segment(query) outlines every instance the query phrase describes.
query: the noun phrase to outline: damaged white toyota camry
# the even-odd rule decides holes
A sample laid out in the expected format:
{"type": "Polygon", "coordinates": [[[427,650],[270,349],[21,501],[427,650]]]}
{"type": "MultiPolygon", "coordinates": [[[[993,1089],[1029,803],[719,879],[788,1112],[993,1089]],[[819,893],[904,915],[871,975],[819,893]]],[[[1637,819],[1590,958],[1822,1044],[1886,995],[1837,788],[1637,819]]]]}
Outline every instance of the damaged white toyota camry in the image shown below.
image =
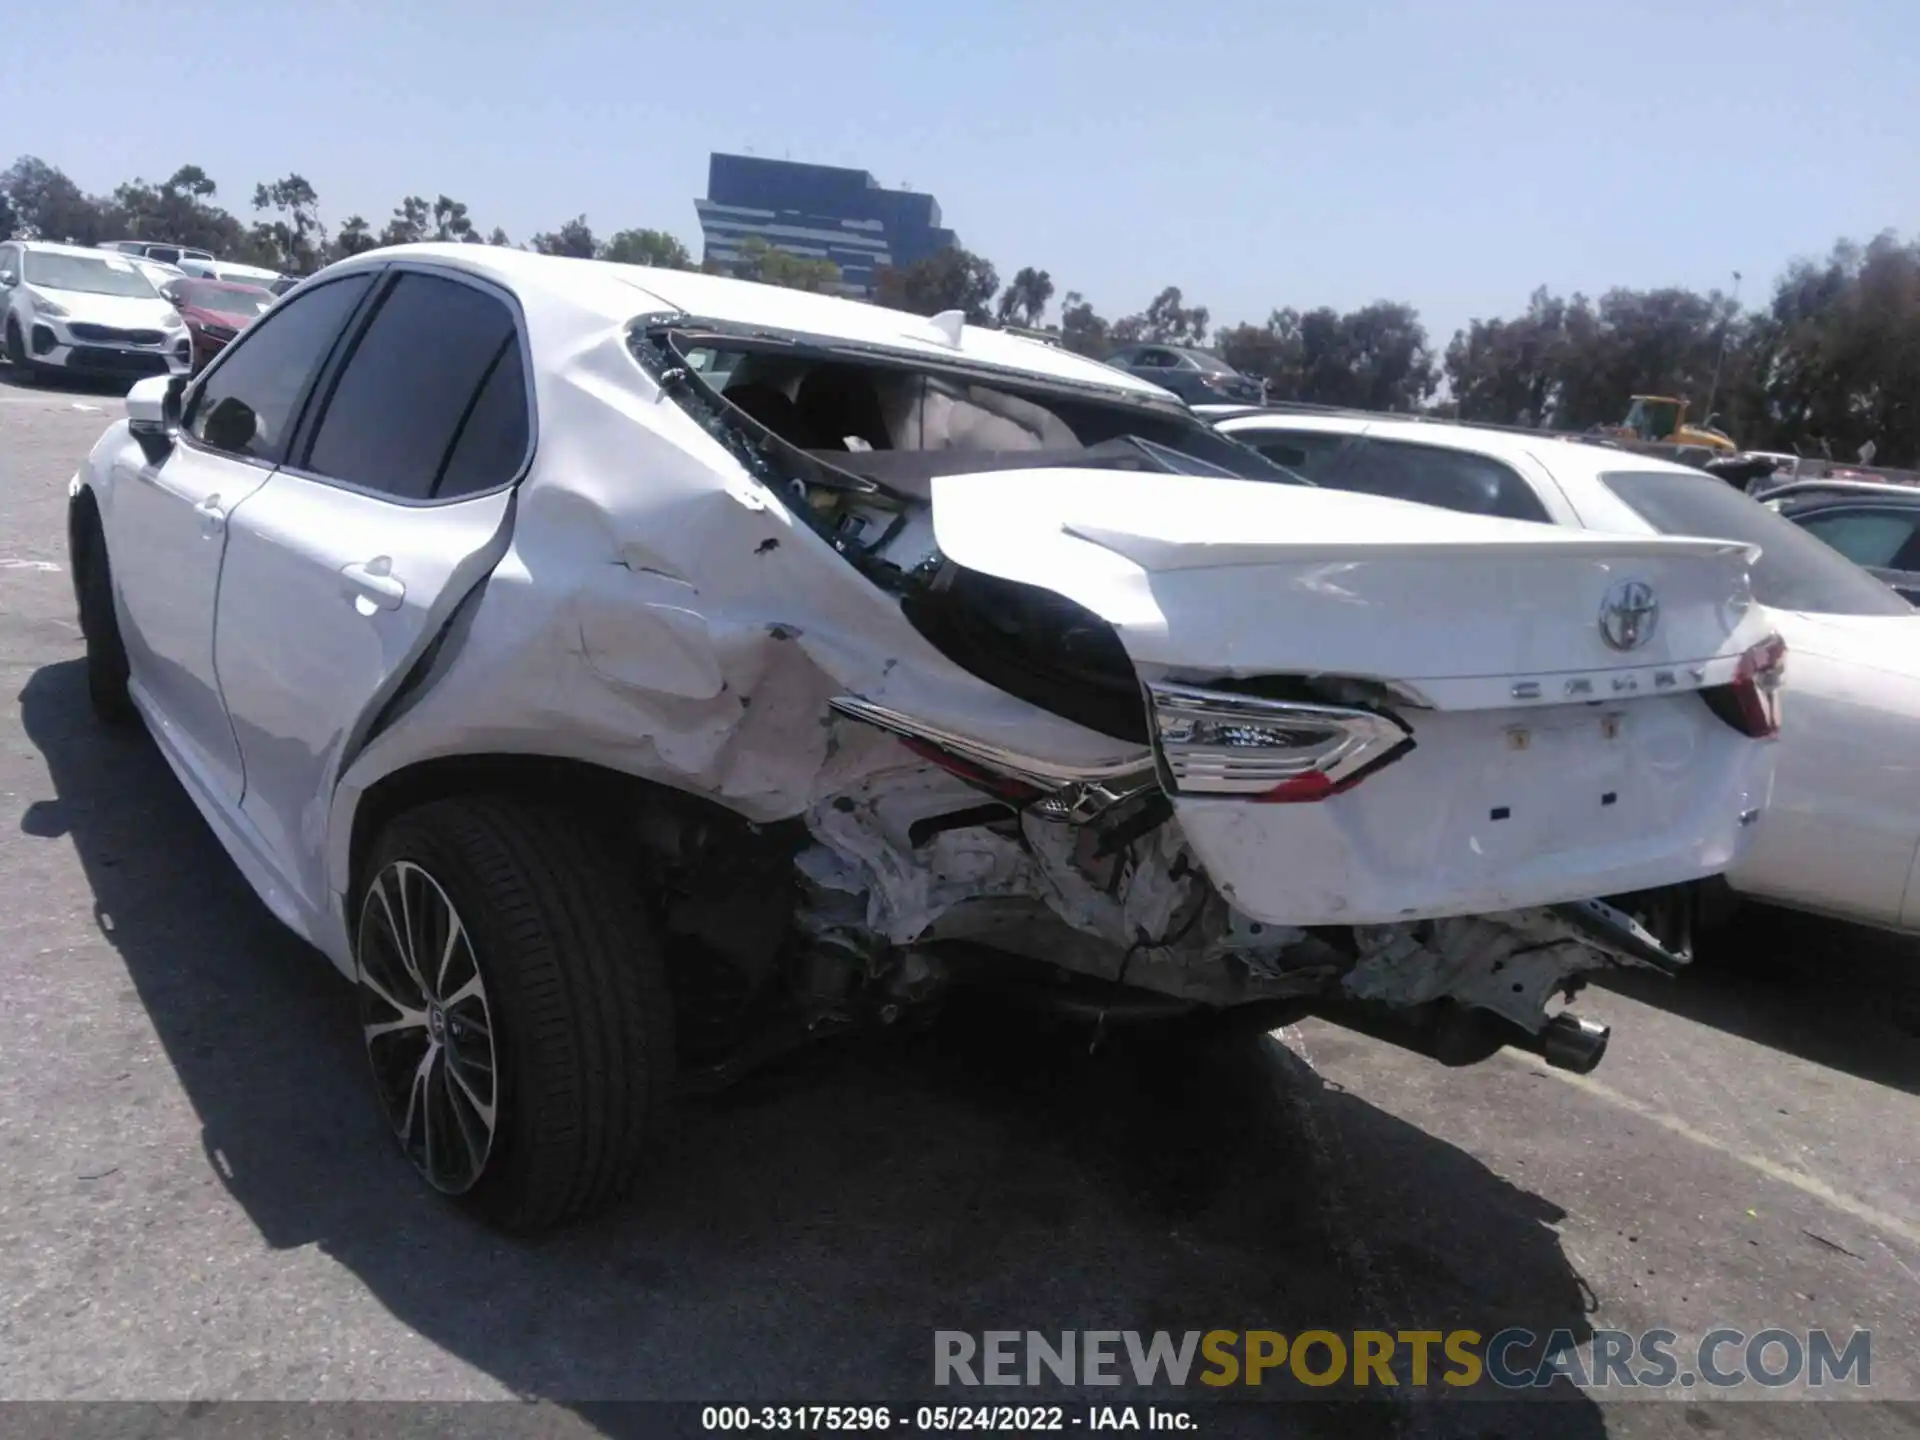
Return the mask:
{"type": "Polygon", "coordinates": [[[1732,541],[1590,534],[1317,489],[1210,429],[1158,389],[1052,347],[961,323],[711,277],[456,245],[387,248],[337,264],[294,290],[196,379],[142,382],[73,480],[69,538],[93,702],[106,718],[139,716],[264,903],[354,980],[380,1102],[424,1178],[509,1230],[538,1230],[602,1206],[639,1172],[675,1090],[723,1078],[801,1039],[925,1017],[955,983],[1002,983],[1105,1021],[1195,1009],[1278,1021],[1317,1012],[1460,1064],[1512,1043],[1577,1069],[1597,1062],[1606,1033],[1558,1008],[1598,966],[1680,963],[1686,928],[1666,889],[1729,866],[1766,798],[1783,656],[1748,594],[1749,549],[1732,541]]]}

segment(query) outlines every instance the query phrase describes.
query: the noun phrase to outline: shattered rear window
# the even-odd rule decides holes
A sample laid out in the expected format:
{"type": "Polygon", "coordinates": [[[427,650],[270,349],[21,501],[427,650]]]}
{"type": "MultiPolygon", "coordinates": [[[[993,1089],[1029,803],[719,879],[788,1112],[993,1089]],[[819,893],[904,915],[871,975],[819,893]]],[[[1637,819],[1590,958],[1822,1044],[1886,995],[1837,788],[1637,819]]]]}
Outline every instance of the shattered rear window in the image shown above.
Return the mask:
{"type": "Polygon", "coordinates": [[[634,353],[658,378],[691,372],[698,382],[689,387],[705,401],[724,400],[726,410],[833,470],[924,498],[925,481],[938,474],[1062,465],[1216,475],[1292,484],[1310,482],[1179,408],[1120,398],[1100,389],[966,366],[930,364],[916,357],[773,334],[715,335],[694,321],[678,319],[670,326],[634,327],[634,353]]]}

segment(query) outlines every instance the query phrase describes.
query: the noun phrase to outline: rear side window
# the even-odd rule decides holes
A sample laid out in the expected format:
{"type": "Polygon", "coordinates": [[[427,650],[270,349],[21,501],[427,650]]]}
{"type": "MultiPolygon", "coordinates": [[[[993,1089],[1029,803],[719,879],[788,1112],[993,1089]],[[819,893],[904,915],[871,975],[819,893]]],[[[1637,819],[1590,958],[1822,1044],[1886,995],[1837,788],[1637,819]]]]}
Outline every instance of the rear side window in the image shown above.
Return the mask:
{"type": "Polygon", "coordinates": [[[1318,483],[1326,483],[1337,459],[1352,443],[1352,437],[1346,434],[1305,431],[1279,432],[1262,429],[1229,432],[1273,461],[1318,483]]]}
{"type": "Polygon", "coordinates": [[[524,367],[517,335],[510,334],[504,341],[466,419],[458,433],[433,498],[448,499],[492,489],[512,481],[523,462],[531,438],[524,367]]]}
{"type": "Polygon", "coordinates": [[[1550,516],[1527,482],[1509,466],[1487,457],[1449,448],[1367,439],[1327,482],[1338,488],[1407,500],[1466,513],[1538,522],[1550,521],[1550,516]]]}
{"type": "Polygon", "coordinates": [[[509,397],[518,369],[518,340],[513,314],[502,300],[474,286],[436,276],[405,271],[385,294],[337,379],[302,469],[358,487],[409,501],[432,499],[457,458],[463,494],[510,479],[523,462],[527,429],[524,383],[509,397]],[[499,405],[518,399],[518,424],[499,415],[499,405]],[[461,439],[478,415],[472,444],[463,449],[461,439]],[[511,375],[502,375],[508,351],[515,357],[511,375]],[[514,444],[510,455],[496,447],[514,444]]]}
{"type": "Polygon", "coordinates": [[[1912,569],[1915,561],[1914,531],[1918,515],[1895,511],[1850,509],[1810,514],[1797,522],[1806,530],[1860,566],[1879,568],[1912,569]]]}
{"type": "Polygon", "coordinates": [[[235,455],[276,463],[282,458],[298,404],[371,282],[371,276],[351,275],[317,287],[265,317],[251,327],[207,375],[192,399],[184,422],[188,433],[202,444],[235,455]]]}
{"type": "Polygon", "coordinates": [[[1913,614],[1913,608],[1891,589],[1820,540],[1714,477],[1670,472],[1612,472],[1600,477],[1609,490],[1661,535],[1730,539],[1763,547],[1752,574],[1755,599],[1771,607],[1815,613],[1859,615],[1913,614]]]}

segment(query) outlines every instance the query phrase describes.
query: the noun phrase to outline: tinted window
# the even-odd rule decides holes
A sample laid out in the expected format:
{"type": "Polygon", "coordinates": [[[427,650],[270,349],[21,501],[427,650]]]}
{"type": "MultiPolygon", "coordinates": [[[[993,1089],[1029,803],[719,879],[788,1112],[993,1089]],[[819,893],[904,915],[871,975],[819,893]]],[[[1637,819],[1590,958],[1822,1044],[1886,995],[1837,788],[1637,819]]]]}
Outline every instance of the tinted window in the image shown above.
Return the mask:
{"type": "Polygon", "coordinates": [[[1731,539],[1761,546],[1763,554],[1752,570],[1755,598],[1771,607],[1817,613],[1871,615],[1912,614],[1912,607],[1878,580],[1799,527],[1710,475],[1626,472],[1602,475],[1603,483],[1657,532],[1668,535],[1731,539]]]}
{"type": "Polygon", "coordinates": [[[429,498],[479,389],[514,331],[513,317],[503,302],[473,286],[434,276],[404,272],[384,296],[335,385],[303,468],[356,486],[407,499],[429,498]]]}
{"type": "Polygon", "coordinates": [[[1177,365],[1177,358],[1168,351],[1157,349],[1150,349],[1137,352],[1130,357],[1124,358],[1122,363],[1139,368],[1170,368],[1177,365]]]}
{"type": "Polygon", "coordinates": [[[1550,518],[1530,486],[1509,466],[1486,457],[1452,449],[1369,439],[1358,446],[1351,460],[1327,481],[1339,488],[1392,497],[1468,513],[1532,521],[1546,521],[1550,518]]]}
{"type": "Polygon", "coordinates": [[[516,336],[509,334],[502,344],[493,365],[457,436],[433,496],[444,499],[487,490],[508,483],[516,476],[524,460],[530,438],[528,404],[521,350],[516,336]]]}
{"type": "Polygon", "coordinates": [[[1859,565],[1880,568],[1907,568],[1908,560],[1902,554],[1913,544],[1915,523],[1920,517],[1910,512],[1855,510],[1816,512],[1798,521],[1804,529],[1859,565]]]}
{"type": "Polygon", "coordinates": [[[1316,432],[1277,432],[1262,430],[1237,430],[1230,433],[1277,463],[1311,479],[1324,482],[1337,456],[1351,443],[1351,437],[1345,434],[1316,432]]]}
{"type": "Polygon", "coordinates": [[[207,374],[193,398],[185,423],[189,433],[210,447],[274,462],[280,460],[303,392],[371,282],[370,275],[353,275],[328,283],[275,310],[250,329],[207,374]]]}

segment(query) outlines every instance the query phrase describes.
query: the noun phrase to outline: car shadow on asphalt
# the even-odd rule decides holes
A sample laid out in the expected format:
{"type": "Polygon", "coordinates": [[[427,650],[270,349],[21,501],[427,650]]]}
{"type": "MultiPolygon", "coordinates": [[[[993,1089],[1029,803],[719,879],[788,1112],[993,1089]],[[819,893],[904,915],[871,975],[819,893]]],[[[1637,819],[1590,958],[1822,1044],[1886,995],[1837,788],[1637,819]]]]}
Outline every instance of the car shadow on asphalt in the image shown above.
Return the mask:
{"type": "MultiPolygon", "coordinates": [[[[424,1188],[389,1140],[366,1085],[348,985],[256,901],[143,732],[106,730],[89,713],[80,661],[39,668],[19,696],[24,728],[45,759],[56,794],[28,807],[22,830],[75,848],[105,937],[115,947],[202,1127],[206,1160],[270,1248],[318,1245],[407,1326],[516,1395],[562,1402],[605,1434],[647,1434],[649,1415],[602,1402],[657,1398],[741,1401],[1213,1401],[1214,1391],[934,1391],[934,1330],[1478,1329],[1485,1336],[1511,1324],[1585,1339],[1594,1300],[1559,1245],[1556,1207],[1494,1174],[1470,1155],[1321,1080],[1264,1036],[1226,1044],[1121,1030],[1091,1055],[1084,1030],[1067,1033],[965,1005],[928,1033],[818,1048],[687,1111],[650,1184],[613,1215],[535,1243],[503,1240],[424,1188]],[[1341,1157],[1413,1177],[1418,1206],[1360,1191],[1341,1157]]],[[[1393,1434],[1407,1417],[1398,1404],[1324,1403],[1330,1394],[1276,1372],[1246,1398],[1298,1402],[1209,1412],[1209,1433],[1393,1434]]],[[[1560,1386],[1513,1407],[1448,1391],[1428,1407],[1428,1434],[1577,1437],[1605,1434],[1599,1409],[1560,1386]]]]}
{"type": "Polygon", "coordinates": [[[123,399],[133,382],[123,377],[98,377],[43,372],[40,376],[30,379],[4,360],[0,360],[0,387],[30,394],[103,396],[123,399]]]}
{"type": "Polygon", "coordinates": [[[1675,979],[1634,971],[1610,971],[1595,981],[1605,988],[1692,1021],[1822,1066],[1920,1096],[1920,940],[1763,905],[1743,905],[1725,931],[1701,939],[1695,966],[1675,979]]]}

